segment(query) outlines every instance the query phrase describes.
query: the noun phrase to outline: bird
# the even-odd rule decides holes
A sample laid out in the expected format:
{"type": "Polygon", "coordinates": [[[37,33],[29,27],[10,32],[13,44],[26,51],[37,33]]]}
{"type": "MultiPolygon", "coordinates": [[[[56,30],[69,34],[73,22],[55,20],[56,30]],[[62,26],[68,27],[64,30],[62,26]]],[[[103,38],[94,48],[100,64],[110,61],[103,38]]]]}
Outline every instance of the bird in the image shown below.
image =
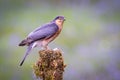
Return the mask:
{"type": "Polygon", "coordinates": [[[63,16],[58,16],[56,17],[51,21],[50,22],[38,27],[39,28],[37,28],[30,33],[29,33],[27,37],[19,43],[19,46],[27,46],[27,49],[25,54],[21,62],[20,61],[20,66],[22,66],[27,56],[28,54],[29,56],[30,51],[34,48],[39,46],[40,47],[44,49],[49,49],[48,44],[56,38],[60,33],[63,27],[64,21],[65,21],[65,17],[63,16]]]}

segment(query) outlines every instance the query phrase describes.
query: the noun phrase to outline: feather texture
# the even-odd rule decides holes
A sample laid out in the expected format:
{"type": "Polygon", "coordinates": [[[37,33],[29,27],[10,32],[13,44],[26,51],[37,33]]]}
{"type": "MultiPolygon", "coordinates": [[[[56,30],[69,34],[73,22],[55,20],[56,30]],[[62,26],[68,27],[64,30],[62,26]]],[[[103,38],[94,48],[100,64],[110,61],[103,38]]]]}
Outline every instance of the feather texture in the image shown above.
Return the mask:
{"type": "Polygon", "coordinates": [[[21,42],[19,45],[20,46],[28,45],[33,42],[39,40],[46,38],[49,38],[55,34],[58,30],[59,29],[57,25],[53,22],[45,25],[43,25],[43,26],[36,29],[28,35],[27,39],[26,39],[22,41],[21,42]]]}

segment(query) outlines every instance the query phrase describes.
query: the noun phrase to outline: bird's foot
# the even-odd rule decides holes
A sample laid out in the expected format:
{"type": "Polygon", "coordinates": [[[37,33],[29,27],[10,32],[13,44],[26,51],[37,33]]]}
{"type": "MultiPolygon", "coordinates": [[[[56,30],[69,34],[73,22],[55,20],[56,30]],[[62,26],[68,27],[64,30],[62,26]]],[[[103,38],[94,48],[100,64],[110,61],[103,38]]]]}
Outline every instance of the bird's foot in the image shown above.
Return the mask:
{"type": "Polygon", "coordinates": [[[45,50],[50,50],[50,47],[46,46],[48,47],[45,47],[45,50]]]}

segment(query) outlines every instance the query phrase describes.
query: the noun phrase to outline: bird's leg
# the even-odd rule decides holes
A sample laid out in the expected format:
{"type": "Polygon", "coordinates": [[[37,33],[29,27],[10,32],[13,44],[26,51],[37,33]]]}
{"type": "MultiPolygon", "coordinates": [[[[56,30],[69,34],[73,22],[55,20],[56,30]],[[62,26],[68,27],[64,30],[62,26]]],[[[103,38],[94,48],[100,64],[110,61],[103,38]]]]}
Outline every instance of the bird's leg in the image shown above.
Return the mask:
{"type": "Polygon", "coordinates": [[[47,46],[45,46],[45,49],[47,50],[51,49],[47,46]]]}
{"type": "Polygon", "coordinates": [[[48,46],[48,42],[47,41],[43,41],[42,43],[42,47],[46,50],[50,49],[48,46]]]}
{"type": "Polygon", "coordinates": [[[42,46],[43,51],[44,49],[47,50],[51,49],[47,46],[42,46]]]}

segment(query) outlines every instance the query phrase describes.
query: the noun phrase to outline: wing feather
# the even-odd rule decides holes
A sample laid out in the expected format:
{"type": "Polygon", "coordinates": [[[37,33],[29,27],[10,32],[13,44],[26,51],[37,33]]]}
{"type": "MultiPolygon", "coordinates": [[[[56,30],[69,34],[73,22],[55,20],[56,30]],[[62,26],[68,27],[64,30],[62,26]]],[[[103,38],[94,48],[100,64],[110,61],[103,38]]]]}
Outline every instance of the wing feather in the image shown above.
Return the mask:
{"type": "Polygon", "coordinates": [[[54,23],[48,23],[50,24],[43,25],[43,26],[36,29],[28,35],[28,38],[32,39],[32,41],[40,40],[41,39],[48,38],[55,34],[58,30],[58,26],[54,23]]]}

